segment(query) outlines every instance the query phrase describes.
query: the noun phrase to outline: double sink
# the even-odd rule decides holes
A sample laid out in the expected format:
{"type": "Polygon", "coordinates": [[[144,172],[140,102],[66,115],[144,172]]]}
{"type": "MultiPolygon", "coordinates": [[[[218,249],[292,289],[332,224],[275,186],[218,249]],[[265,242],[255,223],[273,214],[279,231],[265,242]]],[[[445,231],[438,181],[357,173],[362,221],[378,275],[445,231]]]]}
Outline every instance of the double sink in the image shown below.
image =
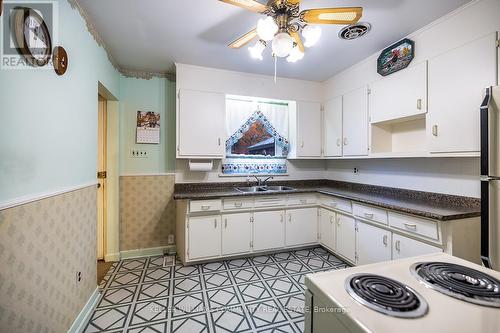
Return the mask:
{"type": "Polygon", "coordinates": [[[296,189],[291,187],[285,186],[250,186],[248,187],[235,187],[236,190],[243,193],[248,193],[267,192],[286,192],[293,191],[296,189]]]}

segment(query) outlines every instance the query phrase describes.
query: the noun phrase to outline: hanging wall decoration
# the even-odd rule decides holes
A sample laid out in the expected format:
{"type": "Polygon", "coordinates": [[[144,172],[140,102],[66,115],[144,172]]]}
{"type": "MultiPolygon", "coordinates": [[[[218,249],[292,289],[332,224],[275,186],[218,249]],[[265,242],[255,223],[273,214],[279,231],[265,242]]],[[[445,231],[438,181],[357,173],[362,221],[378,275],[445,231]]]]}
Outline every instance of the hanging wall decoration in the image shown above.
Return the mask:
{"type": "Polygon", "coordinates": [[[160,113],[152,112],[137,111],[136,139],[136,143],[141,144],[160,144],[160,113]]]}
{"type": "Polygon", "coordinates": [[[52,58],[54,70],[55,71],[57,75],[61,76],[65,74],[67,70],[68,66],[68,61],[69,61],[67,53],[65,49],[61,46],[58,46],[54,48],[53,54],[53,58],[52,58]]]}
{"type": "Polygon", "coordinates": [[[380,75],[385,76],[389,75],[402,69],[406,68],[414,58],[415,46],[414,41],[406,38],[383,50],[377,60],[377,71],[380,75]]]}

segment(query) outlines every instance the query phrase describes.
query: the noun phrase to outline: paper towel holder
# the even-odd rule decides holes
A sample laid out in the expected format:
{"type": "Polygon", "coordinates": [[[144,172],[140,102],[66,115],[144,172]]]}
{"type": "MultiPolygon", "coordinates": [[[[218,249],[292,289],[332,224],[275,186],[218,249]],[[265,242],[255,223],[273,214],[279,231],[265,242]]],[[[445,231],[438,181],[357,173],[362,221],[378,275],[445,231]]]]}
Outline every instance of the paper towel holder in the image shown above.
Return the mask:
{"type": "Polygon", "coordinates": [[[203,172],[212,171],[213,167],[213,160],[189,160],[189,169],[190,171],[203,172]]]}

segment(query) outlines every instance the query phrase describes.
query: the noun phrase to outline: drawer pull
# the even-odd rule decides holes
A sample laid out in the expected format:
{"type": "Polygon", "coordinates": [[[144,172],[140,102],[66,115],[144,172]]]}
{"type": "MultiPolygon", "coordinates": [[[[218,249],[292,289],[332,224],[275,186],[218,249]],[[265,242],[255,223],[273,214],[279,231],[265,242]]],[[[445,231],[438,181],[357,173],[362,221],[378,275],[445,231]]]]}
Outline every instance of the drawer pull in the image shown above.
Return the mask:
{"type": "Polygon", "coordinates": [[[415,224],[404,223],[405,228],[413,230],[416,230],[417,229],[417,225],[415,224]]]}
{"type": "Polygon", "coordinates": [[[399,254],[400,250],[400,242],[398,239],[395,243],[395,248],[398,252],[399,254]]]}
{"type": "Polygon", "coordinates": [[[383,237],[383,243],[386,247],[388,244],[388,237],[389,236],[385,235],[383,237]]]}
{"type": "Polygon", "coordinates": [[[364,216],[367,218],[372,219],[374,216],[374,214],[372,213],[364,213],[364,216]]]}
{"type": "Polygon", "coordinates": [[[242,202],[236,202],[235,201],[234,206],[240,208],[238,207],[242,207],[243,203],[242,205],[242,202]]]}
{"type": "Polygon", "coordinates": [[[217,226],[217,219],[214,219],[214,227],[216,230],[217,226]]]}
{"type": "Polygon", "coordinates": [[[337,207],[338,203],[336,202],[331,202],[330,205],[332,207],[337,207]]]}
{"type": "Polygon", "coordinates": [[[300,203],[303,204],[307,204],[307,200],[305,199],[300,199],[300,203]]]}
{"type": "Polygon", "coordinates": [[[202,205],[201,208],[203,210],[209,210],[211,206],[209,205],[202,205]]]}

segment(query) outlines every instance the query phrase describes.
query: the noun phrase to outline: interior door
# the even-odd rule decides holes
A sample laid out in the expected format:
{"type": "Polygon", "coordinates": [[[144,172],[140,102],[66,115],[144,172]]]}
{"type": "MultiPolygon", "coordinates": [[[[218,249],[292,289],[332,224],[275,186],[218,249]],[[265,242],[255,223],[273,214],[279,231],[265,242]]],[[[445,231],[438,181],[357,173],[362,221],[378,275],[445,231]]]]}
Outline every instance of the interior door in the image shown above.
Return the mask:
{"type": "Polygon", "coordinates": [[[321,157],[321,107],[320,103],[310,102],[297,102],[297,130],[298,134],[297,145],[297,155],[300,157],[321,157]]]}
{"type": "Polygon", "coordinates": [[[317,236],[318,214],[317,208],[302,208],[298,209],[292,209],[287,211],[286,235],[285,240],[286,246],[292,246],[309,244],[317,242],[317,236]]]}
{"type": "Polygon", "coordinates": [[[225,255],[243,253],[248,253],[251,249],[251,239],[252,235],[251,224],[251,213],[239,213],[235,214],[222,215],[222,254],[225,255]]]}
{"type": "Polygon", "coordinates": [[[98,183],[97,198],[97,260],[104,260],[106,214],[106,201],[107,191],[106,178],[107,174],[106,170],[107,166],[107,114],[106,101],[100,94],[98,97],[98,150],[97,181],[98,183]]]}
{"type": "Polygon", "coordinates": [[[391,260],[391,250],[392,246],[391,239],[391,232],[365,223],[357,221],[356,236],[356,246],[357,260],[356,264],[361,265],[386,261],[391,260]]]}
{"type": "Polygon", "coordinates": [[[220,93],[207,92],[183,89],[179,93],[179,102],[178,155],[180,156],[223,157],[225,149],[224,137],[225,129],[225,95],[220,93]]]}
{"type": "Polygon", "coordinates": [[[339,254],[343,256],[352,262],[355,262],[355,245],[356,243],[355,222],[354,218],[342,214],[336,213],[336,227],[335,231],[336,241],[335,239],[336,246],[336,250],[339,254]]]}
{"type": "Polygon", "coordinates": [[[319,229],[320,243],[328,248],[333,251],[335,250],[335,227],[334,229],[335,221],[335,212],[334,212],[321,208],[320,211],[319,225],[319,229]]]}
{"type": "Polygon", "coordinates": [[[284,211],[276,210],[278,211],[268,211],[256,212],[254,213],[253,232],[253,250],[256,251],[282,248],[284,247],[285,227],[284,219],[285,215],[284,211]]]}
{"type": "Polygon", "coordinates": [[[323,122],[324,144],[324,157],[337,157],[342,156],[342,137],[343,139],[342,130],[342,109],[343,99],[341,95],[325,103],[324,112],[323,122]]]}
{"type": "Polygon", "coordinates": [[[368,154],[368,88],[364,86],[343,96],[343,156],[363,156],[368,154]]]}
{"type": "Polygon", "coordinates": [[[189,219],[188,234],[188,247],[189,259],[200,259],[204,258],[217,257],[221,255],[221,217],[217,215],[212,216],[190,217],[189,219]]]}

